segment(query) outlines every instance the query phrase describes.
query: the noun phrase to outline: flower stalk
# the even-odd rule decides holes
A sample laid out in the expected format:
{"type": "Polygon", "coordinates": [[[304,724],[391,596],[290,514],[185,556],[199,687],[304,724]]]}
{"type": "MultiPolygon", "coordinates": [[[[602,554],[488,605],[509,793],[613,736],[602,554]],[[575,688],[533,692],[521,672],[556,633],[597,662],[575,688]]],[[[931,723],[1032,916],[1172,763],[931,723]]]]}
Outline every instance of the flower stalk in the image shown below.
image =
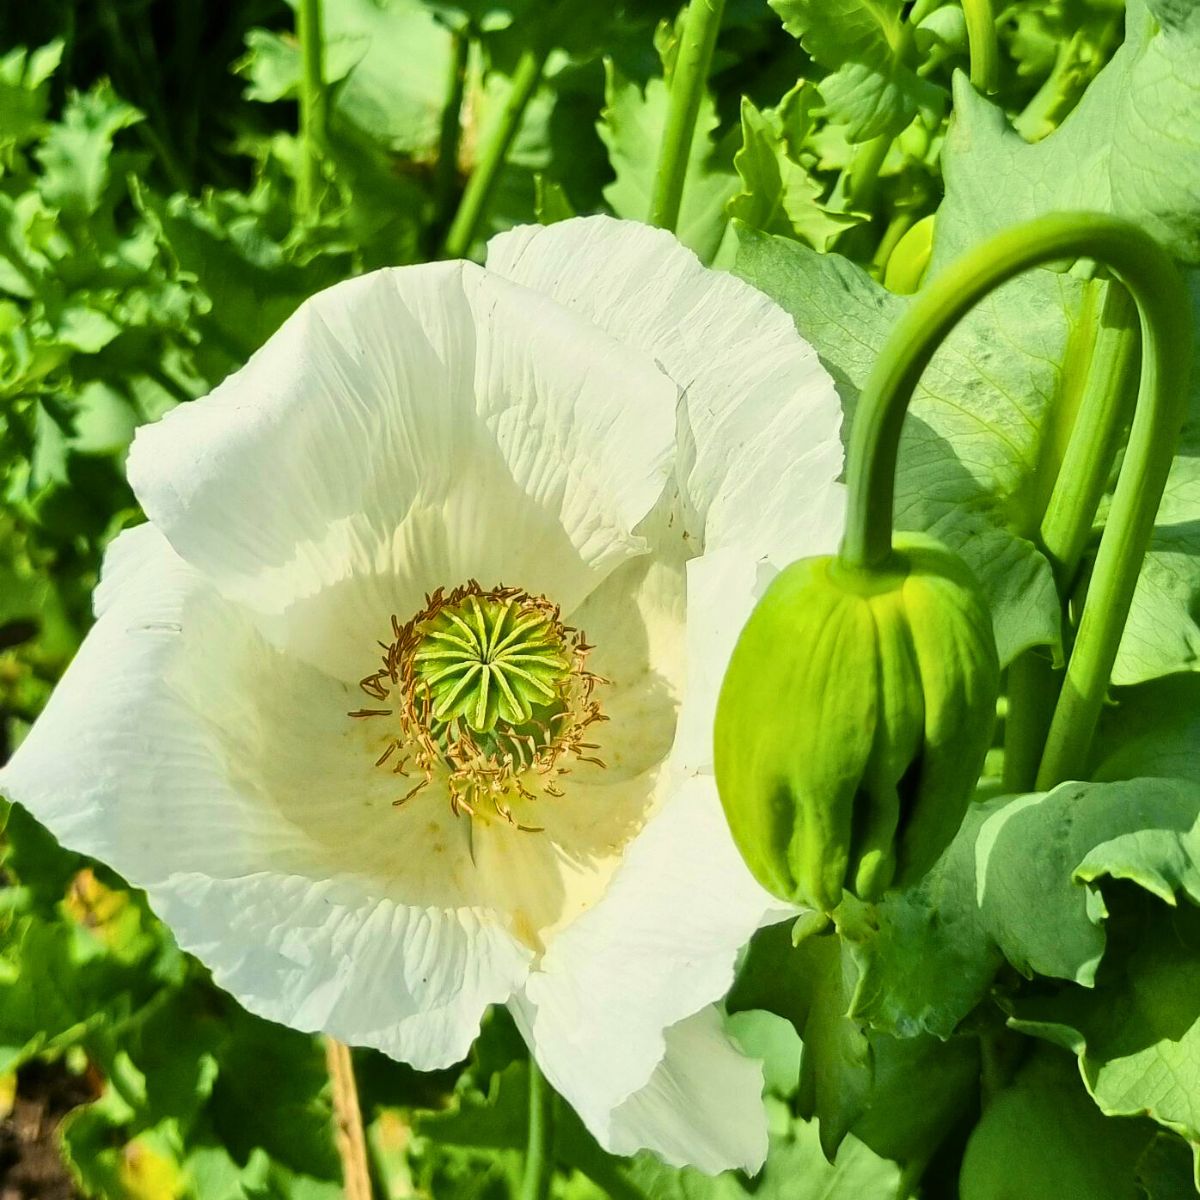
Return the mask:
{"type": "Polygon", "coordinates": [[[529,1117],[526,1156],[518,1200],[548,1200],[554,1171],[553,1145],[554,1131],[554,1093],[531,1055],[529,1062],[529,1117]]]}
{"type": "Polygon", "coordinates": [[[327,1069],[331,1081],[335,1142],[342,1167],[345,1200],[372,1200],[372,1191],[362,1118],[350,1049],[345,1043],[327,1035],[324,1039],[327,1069]]]}
{"type": "Polygon", "coordinates": [[[479,232],[498,178],[529,103],[541,82],[553,39],[544,35],[538,42],[525,48],[513,73],[510,90],[502,109],[481,147],[478,159],[469,179],[442,247],[442,258],[461,258],[467,255],[479,232]]]}
{"type": "Polygon", "coordinates": [[[321,0],[298,0],[296,32],[301,54],[301,73],[299,101],[301,150],[297,184],[297,205],[300,216],[304,219],[315,217],[320,171],[320,156],[325,136],[328,96],[324,81],[324,54],[321,0]]]}
{"type": "Polygon", "coordinates": [[[1127,287],[1139,311],[1143,349],[1138,403],[1122,470],[1037,777],[1040,789],[1083,772],[1093,735],[1185,413],[1190,347],[1187,296],[1175,267],[1159,244],[1130,223],[1096,213],[1048,215],[1001,233],[954,262],[923,289],[893,331],[865,386],[848,448],[848,522],[840,556],[848,568],[879,569],[891,559],[895,469],[903,419],[915,387],[939,345],[959,321],[987,293],[1030,267],[1068,259],[1089,257],[1110,268],[1127,287]]]}
{"type": "Polygon", "coordinates": [[[686,9],[677,57],[671,79],[667,114],[652,193],[649,222],[674,232],[677,228],[693,136],[723,14],[725,0],[691,0],[686,9]]]}
{"type": "Polygon", "coordinates": [[[999,77],[999,49],[992,0],[961,0],[967,28],[969,49],[969,74],[971,85],[984,94],[990,94],[997,89],[999,77]]]}

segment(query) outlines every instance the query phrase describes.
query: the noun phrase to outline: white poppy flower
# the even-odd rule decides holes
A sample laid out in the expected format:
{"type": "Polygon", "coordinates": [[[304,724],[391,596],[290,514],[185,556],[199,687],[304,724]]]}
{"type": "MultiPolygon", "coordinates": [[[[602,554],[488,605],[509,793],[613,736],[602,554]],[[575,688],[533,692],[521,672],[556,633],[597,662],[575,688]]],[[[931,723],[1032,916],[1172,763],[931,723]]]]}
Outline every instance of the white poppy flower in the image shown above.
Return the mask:
{"type": "Polygon", "coordinates": [[[177,936],[250,1011],[304,1030],[325,1031],[429,1070],[465,1056],[489,1004],[509,1004],[544,1073],[614,1153],[650,1146],[673,1164],[757,1169],[767,1150],[759,1068],[727,1039],[713,1003],[729,988],[738,947],[776,910],[742,865],[724,825],[711,775],[710,728],[720,674],[768,564],[835,548],[841,524],[839,406],[830,380],[782,310],[746,284],[704,268],[666,232],[600,217],[518,229],[493,240],[485,269],[462,261],[378,271],[313,296],[243,368],[214,391],[138,432],[127,471],[150,522],[118,537],[107,557],[92,630],[40,719],[0,777],[0,786],[71,846],[106,861],[140,888],[177,936]]]}

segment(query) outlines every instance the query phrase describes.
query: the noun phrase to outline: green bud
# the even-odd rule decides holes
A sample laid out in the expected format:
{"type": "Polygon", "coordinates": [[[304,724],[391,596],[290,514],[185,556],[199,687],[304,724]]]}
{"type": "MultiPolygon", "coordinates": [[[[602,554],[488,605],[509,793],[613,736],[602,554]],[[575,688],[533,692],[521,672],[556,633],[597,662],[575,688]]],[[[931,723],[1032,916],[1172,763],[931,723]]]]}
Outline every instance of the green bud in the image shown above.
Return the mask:
{"type": "Polygon", "coordinates": [[[879,570],[850,569],[832,556],[793,562],[773,581],[743,629],[723,681],[715,724],[715,770],[720,796],[735,841],[758,882],[778,897],[829,912],[847,889],[863,900],[874,900],[893,883],[908,885],[928,869],[958,829],[993,735],[999,671],[991,619],[978,585],[961,559],[928,538],[899,534],[892,559],[879,570]]]}

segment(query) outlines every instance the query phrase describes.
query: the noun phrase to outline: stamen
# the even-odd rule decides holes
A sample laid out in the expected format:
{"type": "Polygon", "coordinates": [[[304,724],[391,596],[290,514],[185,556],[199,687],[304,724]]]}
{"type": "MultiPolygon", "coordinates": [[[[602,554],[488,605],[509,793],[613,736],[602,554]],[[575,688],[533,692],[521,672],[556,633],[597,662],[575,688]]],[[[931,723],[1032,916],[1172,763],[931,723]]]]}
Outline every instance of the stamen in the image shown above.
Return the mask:
{"type": "Polygon", "coordinates": [[[407,777],[410,762],[422,776],[393,806],[400,807],[433,783],[434,777],[445,777],[452,814],[479,818],[481,801],[497,816],[524,831],[540,831],[541,827],[520,823],[511,802],[536,803],[540,795],[560,799],[566,794],[556,781],[571,772],[563,761],[582,761],[604,768],[596,743],[583,740],[589,726],[607,719],[594,697],[595,688],[609,681],[585,669],[591,646],[580,631],[562,624],[559,607],[514,587],[501,586],[488,591],[473,580],[447,593],[442,587],[425,596],[425,607],[406,623],[391,615],[392,642],[382,646],[381,668],[359,682],[370,698],[392,704],[393,708],[364,708],[349,714],[355,718],[394,716],[398,723],[398,736],[390,740],[374,764],[381,767],[401,751],[390,773],[407,777]],[[540,780],[538,792],[529,783],[540,780]]]}

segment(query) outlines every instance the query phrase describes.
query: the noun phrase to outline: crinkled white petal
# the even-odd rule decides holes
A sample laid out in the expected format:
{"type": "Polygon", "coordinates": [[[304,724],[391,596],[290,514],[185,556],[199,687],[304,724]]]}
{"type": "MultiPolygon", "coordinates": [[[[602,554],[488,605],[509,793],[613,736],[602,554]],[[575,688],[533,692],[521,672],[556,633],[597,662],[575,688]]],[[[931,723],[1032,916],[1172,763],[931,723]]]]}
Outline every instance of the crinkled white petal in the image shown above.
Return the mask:
{"type": "Polygon", "coordinates": [[[745,1057],[724,1032],[718,1009],[710,1006],[666,1030],[666,1054],[645,1086],[618,1107],[611,1121],[605,1148],[616,1154],[629,1155],[650,1147],[672,1166],[694,1166],[711,1175],[730,1168],[755,1173],[762,1167],[769,1149],[766,1115],[762,1101],[763,1071],[761,1062],[745,1057]]]}
{"type": "Polygon", "coordinates": [[[840,515],[829,499],[842,468],[841,409],[832,381],[787,314],[765,295],[732,276],[704,268],[696,257],[666,231],[605,217],[587,217],[541,226],[522,226],[493,238],[488,247],[487,268],[546,294],[627,344],[654,356],[684,392],[678,469],[692,530],[709,547],[735,543],[753,553],[798,556],[814,539],[833,550],[840,532],[840,515]]]}
{"type": "MultiPolygon", "coordinates": [[[[665,1031],[725,994],[732,980],[736,955],[758,925],[779,907],[752,878],[731,841],[711,778],[685,780],[632,844],[603,898],[551,942],[516,1007],[544,1072],[603,1143],[612,1139],[614,1114],[624,1102],[645,1087],[665,1055],[665,1031]]],[[[642,1143],[659,1149],[649,1128],[642,1143]]]]}
{"type": "Polygon", "coordinates": [[[351,671],[354,651],[380,635],[390,612],[416,611],[425,592],[477,578],[486,586],[510,582],[572,608],[618,563],[646,547],[631,531],[659,497],[671,467],[677,390],[654,362],[548,298],[465,262],[380,271],[329,289],[308,300],[248,363],[210,395],[139,431],[129,458],[129,480],[151,519],[180,553],[226,594],[282,619],[273,636],[329,670],[351,671]]]}
{"type": "Polygon", "coordinates": [[[486,1005],[504,1001],[521,985],[533,952],[511,932],[506,915],[479,899],[484,884],[472,874],[462,829],[440,803],[415,820],[397,820],[383,774],[358,742],[360,726],[345,717],[349,689],[264,644],[242,611],[220,598],[149,524],[122,535],[113,548],[97,599],[99,618],[41,716],[0,776],[0,791],[27,808],[67,845],[104,860],[147,894],[183,945],[212,966],[216,980],[261,1015],[304,1029],[328,1031],[424,1067],[447,1065],[466,1054],[486,1005]]]}

